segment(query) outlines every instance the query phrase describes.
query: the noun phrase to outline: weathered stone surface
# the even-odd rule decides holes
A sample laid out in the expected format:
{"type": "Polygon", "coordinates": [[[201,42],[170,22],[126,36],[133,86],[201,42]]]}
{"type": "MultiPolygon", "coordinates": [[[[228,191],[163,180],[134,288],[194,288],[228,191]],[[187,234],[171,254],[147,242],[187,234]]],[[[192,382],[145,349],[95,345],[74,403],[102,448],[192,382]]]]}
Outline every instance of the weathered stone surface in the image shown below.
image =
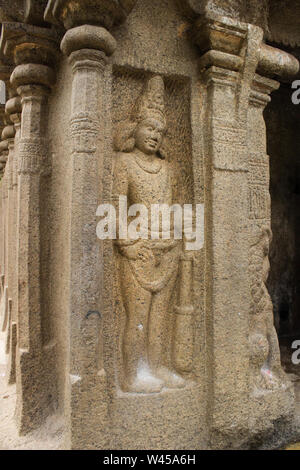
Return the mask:
{"type": "MultiPolygon", "coordinates": [[[[298,274],[295,250],[294,207],[285,213],[284,204],[290,200],[281,187],[282,201],[274,195],[284,154],[294,167],[295,194],[299,183],[298,167],[291,156],[299,154],[298,141],[291,143],[297,125],[292,123],[294,112],[286,119],[279,111],[279,97],[272,106],[272,93],[288,102],[288,85],[299,72],[294,29],[277,31],[277,11],[272,2],[253,0],[55,0],[25,1],[23,9],[15,10],[22,2],[0,2],[2,25],[0,48],[1,58],[0,77],[7,82],[7,103],[1,114],[0,171],[4,174],[0,182],[0,326],[6,333],[7,381],[16,382],[17,396],[16,420],[21,434],[38,428],[55,412],[64,422],[64,449],[232,449],[268,446],[294,433],[294,382],[283,370],[277,333],[284,298],[289,295],[290,325],[298,325],[299,296],[293,295],[287,281],[298,274]],[[169,227],[165,218],[151,212],[158,204],[175,211],[169,227]],[[280,216],[288,226],[288,247],[280,252],[280,216]],[[295,266],[283,267],[285,253],[295,266]],[[178,235],[183,220],[189,230],[178,235]],[[290,44],[288,53],[280,44],[290,44]],[[121,210],[126,200],[126,216],[121,210]],[[279,272],[289,277],[281,281],[279,272]],[[189,238],[196,226],[195,239],[189,238]],[[273,164],[274,155],[281,163],[273,164]]],[[[297,24],[290,16],[289,1],[285,4],[288,24],[297,24]]]]}

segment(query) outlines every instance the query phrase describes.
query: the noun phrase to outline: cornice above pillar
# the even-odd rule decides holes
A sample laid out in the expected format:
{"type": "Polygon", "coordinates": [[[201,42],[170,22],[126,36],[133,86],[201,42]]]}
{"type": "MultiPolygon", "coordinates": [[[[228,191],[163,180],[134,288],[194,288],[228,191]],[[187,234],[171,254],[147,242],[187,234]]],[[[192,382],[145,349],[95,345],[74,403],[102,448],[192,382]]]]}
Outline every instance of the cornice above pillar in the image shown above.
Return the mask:
{"type": "Polygon", "coordinates": [[[192,38],[196,45],[198,46],[202,53],[204,53],[210,50],[215,50],[239,56],[241,52],[242,47],[247,36],[248,29],[247,24],[239,22],[227,17],[214,18],[201,16],[196,20],[192,29],[192,38]]]}
{"type": "Polygon", "coordinates": [[[99,25],[109,29],[115,24],[118,24],[124,21],[133,8],[137,0],[49,0],[46,9],[44,18],[47,22],[55,24],[63,24],[66,29],[70,29],[84,24],[99,25]]]}
{"type": "Polygon", "coordinates": [[[262,43],[260,50],[260,57],[257,72],[262,75],[272,78],[278,78],[284,81],[289,81],[298,73],[299,69],[299,63],[297,59],[292,55],[286,52],[262,43]]]}
{"type": "Polygon", "coordinates": [[[2,24],[2,29],[0,41],[0,54],[12,63],[16,65],[27,63],[49,65],[54,65],[57,59],[59,52],[59,45],[60,35],[55,29],[45,28],[22,23],[10,23],[6,22],[2,24]]]}
{"type": "Polygon", "coordinates": [[[286,52],[263,43],[263,32],[261,28],[226,17],[202,16],[196,19],[191,32],[193,40],[200,50],[201,54],[201,58],[199,64],[202,71],[212,66],[216,66],[235,71],[242,70],[243,63],[248,53],[248,43],[250,31],[256,29],[257,33],[256,45],[257,51],[257,71],[260,75],[284,81],[289,81],[296,75],[299,70],[299,62],[294,56],[286,52]]]}

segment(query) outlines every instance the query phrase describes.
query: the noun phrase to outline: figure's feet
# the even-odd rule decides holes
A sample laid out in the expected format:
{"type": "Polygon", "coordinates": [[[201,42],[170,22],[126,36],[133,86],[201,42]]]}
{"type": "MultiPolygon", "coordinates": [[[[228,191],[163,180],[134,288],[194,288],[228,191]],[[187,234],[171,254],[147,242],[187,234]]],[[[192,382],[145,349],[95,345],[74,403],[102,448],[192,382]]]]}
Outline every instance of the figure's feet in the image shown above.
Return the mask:
{"type": "Polygon", "coordinates": [[[138,371],[137,375],[134,379],[125,381],[123,388],[123,391],[133,393],[145,393],[143,394],[159,393],[162,389],[165,383],[161,379],[154,376],[151,372],[148,367],[140,367],[138,371]]]}
{"type": "Polygon", "coordinates": [[[156,376],[163,381],[165,386],[169,388],[184,388],[186,383],[184,379],[173,371],[168,369],[165,367],[160,367],[155,373],[156,376]]]}

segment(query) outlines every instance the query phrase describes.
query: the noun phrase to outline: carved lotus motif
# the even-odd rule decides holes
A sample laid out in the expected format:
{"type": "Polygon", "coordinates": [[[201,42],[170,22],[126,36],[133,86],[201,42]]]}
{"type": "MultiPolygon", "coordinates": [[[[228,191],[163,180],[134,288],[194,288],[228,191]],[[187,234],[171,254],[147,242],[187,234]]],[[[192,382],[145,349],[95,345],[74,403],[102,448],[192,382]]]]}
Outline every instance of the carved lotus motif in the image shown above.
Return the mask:
{"type": "Polygon", "coordinates": [[[135,5],[136,0],[49,0],[47,6],[45,14],[46,21],[53,23],[63,23],[64,27],[68,29],[84,24],[92,24],[101,25],[109,29],[113,24],[120,23],[125,20],[127,16],[135,5]]]}

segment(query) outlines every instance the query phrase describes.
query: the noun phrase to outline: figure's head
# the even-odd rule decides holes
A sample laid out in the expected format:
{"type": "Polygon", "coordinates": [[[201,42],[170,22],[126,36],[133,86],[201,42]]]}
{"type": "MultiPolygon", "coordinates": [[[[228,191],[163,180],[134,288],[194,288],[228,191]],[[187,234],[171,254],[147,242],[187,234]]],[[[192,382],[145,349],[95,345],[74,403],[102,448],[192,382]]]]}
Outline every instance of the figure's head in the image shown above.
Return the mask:
{"type": "Polygon", "coordinates": [[[163,79],[159,76],[155,76],[148,80],[145,91],[140,96],[135,104],[130,118],[121,124],[115,137],[115,144],[116,150],[127,152],[132,151],[135,147],[147,154],[152,154],[158,152],[160,148],[163,139],[163,135],[166,129],[166,120],[164,110],[164,84],[163,79]]]}
{"type": "Polygon", "coordinates": [[[162,142],[164,132],[165,128],[162,122],[159,121],[154,118],[149,118],[139,122],[135,130],[134,136],[135,138],[135,147],[142,151],[143,153],[148,154],[152,154],[156,153],[159,149],[162,142]]]}

